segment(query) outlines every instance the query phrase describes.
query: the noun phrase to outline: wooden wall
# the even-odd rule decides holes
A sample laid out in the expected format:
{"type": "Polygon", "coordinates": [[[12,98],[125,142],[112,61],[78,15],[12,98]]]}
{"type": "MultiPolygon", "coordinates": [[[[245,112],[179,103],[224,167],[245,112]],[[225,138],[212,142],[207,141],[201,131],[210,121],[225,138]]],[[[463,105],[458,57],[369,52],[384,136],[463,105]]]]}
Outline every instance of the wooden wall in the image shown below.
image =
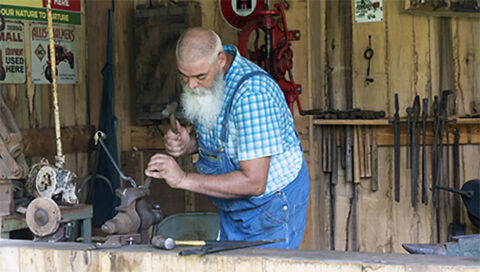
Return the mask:
{"type": "MultiPolygon", "coordinates": [[[[29,166],[37,162],[43,157],[47,157],[52,164],[55,162],[54,157],[56,150],[53,137],[50,142],[38,139],[47,135],[53,136],[50,130],[44,128],[54,128],[52,89],[50,85],[35,85],[31,83],[31,76],[30,56],[31,52],[30,41],[28,37],[30,21],[21,21],[24,25],[25,36],[26,84],[0,84],[0,93],[13,115],[20,129],[24,132],[24,136],[31,136],[26,139],[28,147],[25,154],[33,154],[27,158],[29,166]]],[[[91,132],[91,128],[87,126],[89,122],[88,117],[87,82],[86,59],[87,61],[86,42],[85,5],[81,6],[81,18],[82,24],[75,26],[76,51],[75,60],[77,67],[78,84],[58,84],[58,94],[61,127],[70,127],[66,129],[77,132],[90,139],[92,135],[84,135],[87,131],[91,132]]],[[[80,177],[85,177],[88,172],[88,149],[85,145],[79,148],[64,145],[71,144],[71,139],[78,139],[78,133],[66,133],[63,140],[64,150],[80,150],[80,152],[71,152],[65,155],[65,168],[75,172],[80,177]]]]}
{"type": "MultiPolygon", "coordinates": [[[[412,103],[415,94],[432,99],[444,86],[451,86],[455,93],[449,114],[479,113],[480,107],[479,74],[480,24],[479,19],[427,17],[402,14],[402,0],[384,1],[384,21],[375,23],[354,23],[353,12],[353,1],[288,0],[289,7],[286,11],[288,28],[301,30],[301,39],[292,43],[294,54],[294,78],[302,87],[301,102],[304,109],[328,107],[328,81],[333,87],[333,105],[338,108],[354,106],[364,109],[383,110],[390,116],[394,114],[393,93],[399,93],[401,112],[405,117],[405,108],[412,103]],[[451,77],[440,85],[439,38],[445,26],[451,30],[451,77]],[[367,64],[362,54],[368,45],[368,35],[372,35],[372,44],[375,54],[371,61],[371,76],[376,80],[368,85],[364,82],[367,64]]],[[[368,180],[361,180],[359,196],[359,246],[361,251],[391,252],[404,252],[400,244],[404,242],[434,242],[435,228],[431,222],[434,211],[431,204],[412,210],[409,199],[409,171],[402,164],[402,200],[399,204],[393,200],[393,147],[379,147],[379,190],[371,193],[368,180]]],[[[107,10],[112,7],[112,1],[86,1],[82,2],[82,25],[77,27],[79,41],[77,45],[79,74],[79,83],[75,85],[60,85],[59,91],[62,126],[97,125],[102,91],[101,70],[105,63],[107,10]]],[[[115,112],[119,121],[117,137],[121,151],[132,151],[131,136],[135,105],[134,62],[133,49],[136,45],[133,39],[133,18],[135,7],[140,4],[148,4],[148,0],[114,1],[115,112]]],[[[309,166],[312,188],[305,236],[302,249],[330,249],[328,204],[329,206],[328,182],[318,166],[320,162],[320,128],[308,117],[295,113],[295,124],[300,134],[309,166]]],[[[54,127],[49,87],[45,85],[28,85],[0,85],[1,92],[21,128],[54,127]]],[[[342,180],[344,173],[340,170],[337,191],[337,205],[335,245],[337,250],[349,249],[349,214],[351,186],[342,180]]],[[[237,32],[226,24],[220,14],[217,0],[201,1],[203,25],[217,31],[225,43],[237,44],[237,32]]],[[[480,176],[477,157],[480,153],[479,145],[461,145],[461,181],[480,176]]],[[[81,176],[87,172],[88,165],[86,153],[67,154],[67,167],[81,176]]],[[[452,214],[444,206],[443,238],[452,214]]],[[[474,232],[464,212],[461,220],[467,224],[469,233],[474,232]]],[[[406,151],[402,148],[402,159],[406,151]]],[[[273,3],[282,1],[270,1],[270,7],[273,3]]],[[[151,1],[157,5],[161,1],[151,1]]]]}
{"type": "MultiPolygon", "coordinates": [[[[384,21],[372,23],[356,23],[351,12],[335,13],[343,6],[335,1],[309,1],[309,24],[311,49],[309,53],[312,103],[313,107],[328,107],[328,76],[334,87],[333,103],[338,109],[349,105],[370,110],[384,110],[390,118],[394,113],[394,94],[399,93],[401,117],[406,117],[406,107],[412,104],[415,95],[431,100],[443,90],[451,88],[454,92],[449,115],[478,113],[479,99],[478,77],[480,66],[478,61],[480,33],[480,20],[454,17],[448,18],[409,15],[402,13],[402,1],[384,1],[384,21]],[[365,83],[367,60],[362,56],[368,46],[370,34],[374,56],[371,61],[371,76],[375,81],[369,84],[365,83]],[[451,42],[440,47],[440,38],[451,28],[451,42]],[[452,55],[441,62],[443,50],[451,46],[452,55]],[[350,52],[351,59],[343,58],[338,49],[350,52]],[[346,82],[351,69],[351,98],[346,82]],[[343,39],[348,32],[350,24],[352,41],[343,39]],[[320,42],[326,45],[315,52],[314,46],[320,42]],[[342,16],[346,15],[348,22],[346,26],[342,16]],[[350,43],[350,48],[341,42],[350,43]]],[[[393,188],[394,172],[392,147],[380,147],[378,151],[379,189],[375,192],[370,191],[370,179],[361,179],[359,195],[358,240],[360,251],[387,252],[405,252],[401,247],[401,243],[414,242],[430,243],[436,241],[435,212],[430,200],[428,207],[420,203],[417,209],[413,209],[410,203],[410,171],[405,164],[406,148],[401,149],[401,203],[393,201],[393,188]]],[[[320,159],[320,129],[313,127],[310,147],[318,152],[310,161],[310,173],[314,184],[309,215],[311,222],[307,227],[307,233],[303,244],[305,248],[328,248],[330,243],[329,232],[329,204],[328,181],[319,167],[320,159]]],[[[351,185],[343,182],[344,171],[340,170],[337,188],[335,246],[337,250],[351,250],[350,242],[352,231],[349,220],[350,211],[351,185]]],[[[480,176],[477,159],[480,149],[479,145],[461,145],[460,150],[460,183],[480,176]]],[[[441,240],[446,241],[448,224],[452,222],[452,196],[441,192],[441,240]]],[[[461,221],[467,225],[467,233],[477,232],[467,218],[463,204],[461,221]]],[[[430,162],[428,168],[428,183],[431,187],[430,162]]],[[[431,162],[429,147],[426,161],[431,162]]],[[[452,177],[448,183],[452,187],[452,177]]]]}

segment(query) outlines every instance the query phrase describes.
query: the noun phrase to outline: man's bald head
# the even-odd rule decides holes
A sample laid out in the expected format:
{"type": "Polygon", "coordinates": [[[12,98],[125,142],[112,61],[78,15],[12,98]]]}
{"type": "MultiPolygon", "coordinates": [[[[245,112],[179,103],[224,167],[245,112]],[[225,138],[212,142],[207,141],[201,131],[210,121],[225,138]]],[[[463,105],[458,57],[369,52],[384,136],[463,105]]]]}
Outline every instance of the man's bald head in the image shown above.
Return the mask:
{"type": "Polygon", "coordinates": [[[176,53],[177,61],[188,63],[193,63],[198,61],[206,57],[209,64],[213,63],[217,59],[218,53],[223,51],[222,44],[220,39],[218,35],[213,31],[207,28],[199,27],[195,27],[187,30],[181,35],[177,43],[176,49],[176,53]]]}

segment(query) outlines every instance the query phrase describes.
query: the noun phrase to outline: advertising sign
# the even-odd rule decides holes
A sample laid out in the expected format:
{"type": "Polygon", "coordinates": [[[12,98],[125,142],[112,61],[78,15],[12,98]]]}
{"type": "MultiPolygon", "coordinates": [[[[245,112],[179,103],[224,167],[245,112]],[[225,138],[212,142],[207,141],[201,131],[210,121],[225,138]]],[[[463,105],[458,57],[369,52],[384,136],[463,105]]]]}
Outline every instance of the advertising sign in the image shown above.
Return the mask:
{"type": "Polygon", "coordinates": [[[234,28],[239,30],[246,24],[250,21],[255,19],[256,17],[254,13],[257,11],[264,9],[264,5],[263,0],[220,0],[220,7],[221,13],[223,17],[228,24],[234,28]]]}
{"type": "Polygon", "coordinates": [[[25,83],[26,73],[25,61],[24,32],[24,28],[22,23],[19,23],[6,21],[4,30],[0,32],[0,83],[25,83]]]}
{"type": "MultiPolygon", "coordinates": [[[[0,0],[0,13],[5,18],[21,20],[47,21],[47,15],[46,8],[47,0],[0,0]]],[[[80,0],[51,0],[53,21],[54,23],[58,23],[79,25],[81,22],[80,8],[81,8],[80,0]]]]}
{"type": "MultiPolygon", "coordinates": [[[[53,28],[54,33],[55,49],[57,81],[58,84],[77,84],[77,69],[75,60],[76,56],[75,35],[75,26],[60,26],[58,25],[53,28]]],[[[32,82],[35,84],[49,84],[52,80],[52,72],[49,54],[50,52],[48,38],[48,28],[46,24],[32,23],[30,25],[31,55],[32,75],[32,82]]]]}

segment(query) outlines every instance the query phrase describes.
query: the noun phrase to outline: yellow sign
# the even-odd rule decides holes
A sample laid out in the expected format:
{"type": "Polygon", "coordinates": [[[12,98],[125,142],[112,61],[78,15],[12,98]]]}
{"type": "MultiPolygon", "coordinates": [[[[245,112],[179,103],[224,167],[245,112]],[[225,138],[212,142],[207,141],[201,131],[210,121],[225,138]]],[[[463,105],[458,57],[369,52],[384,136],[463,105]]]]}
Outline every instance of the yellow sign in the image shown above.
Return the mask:
{"type": "Polygon", "coordinates": [[[9,5],[20,6],[31,7],[42,8],[43,6],[42,0],[3,0],[1,1],[2,3],[0,4],[9,5]]]}

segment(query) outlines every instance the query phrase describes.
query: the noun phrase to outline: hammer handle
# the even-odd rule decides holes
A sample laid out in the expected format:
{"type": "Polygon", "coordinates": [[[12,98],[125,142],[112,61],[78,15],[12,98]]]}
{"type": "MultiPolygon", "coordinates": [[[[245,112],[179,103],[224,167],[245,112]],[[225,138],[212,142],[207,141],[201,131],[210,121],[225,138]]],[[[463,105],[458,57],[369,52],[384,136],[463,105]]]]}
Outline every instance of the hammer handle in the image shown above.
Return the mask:
{"type": "Polygon", "coordinates": [[[176,119],[173,112],[169,116],[169,118],[171,126],[172,131],[176,134],[178,134],[177,124],[176,119]]]}
{"type": "Polygon", "coordinates": [[[175,240],[175,245],[186,246],[204,246],[206,245],[206,241],[200,240],[175,240]]]}

